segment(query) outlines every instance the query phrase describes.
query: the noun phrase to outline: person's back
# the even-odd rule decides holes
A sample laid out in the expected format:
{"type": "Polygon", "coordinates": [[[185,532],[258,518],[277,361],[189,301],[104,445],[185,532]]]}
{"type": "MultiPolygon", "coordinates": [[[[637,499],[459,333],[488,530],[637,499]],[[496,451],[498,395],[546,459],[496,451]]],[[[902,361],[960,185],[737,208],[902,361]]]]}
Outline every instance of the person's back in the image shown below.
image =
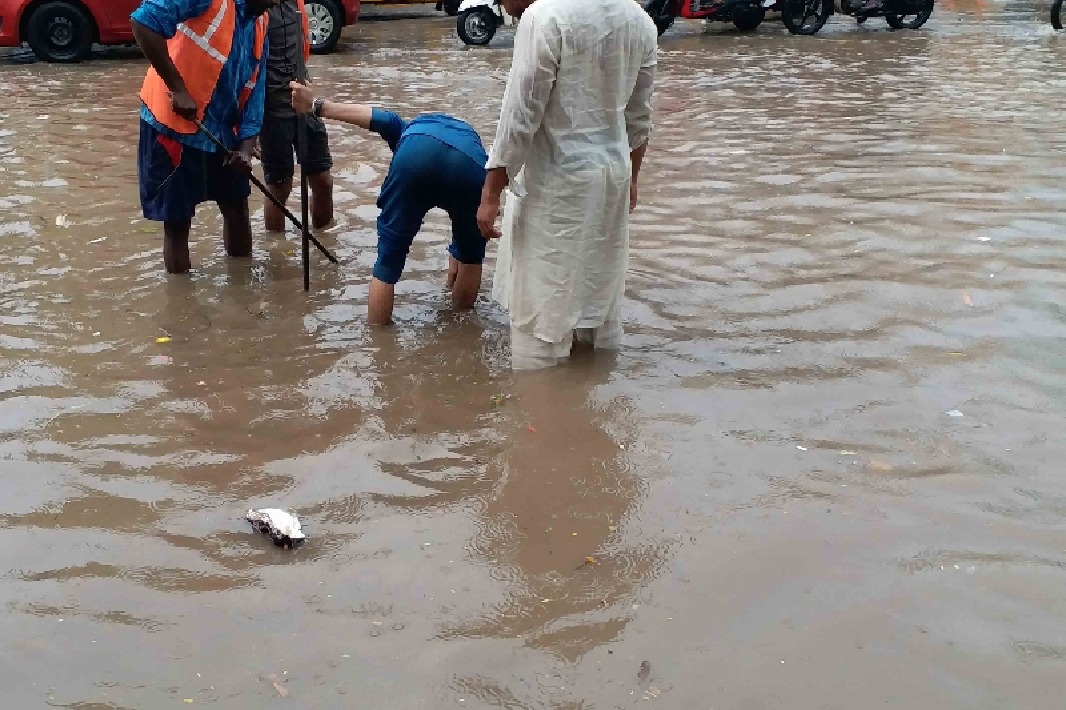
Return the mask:
{"type": "Polygon", "coordinates": [[[552,167],[568,170],[579,169],[582,163],[601,163],[606,159],[627,162],[630,154],[625,113],[643,62],[656,49],[657,35],[653,22],[634,0],[538,0],[527,12],[546,27],[550,42],[558,32],[558,50],[555,88],[548,102],[541,129],[534,141],[537,154],[552,156],[552,167]]]}
{"type": "Polygon", "coordinates": [[[634,0],[503,0],[508,12],[519,18],[515,48],[495,141],[490,154],[477,222],[486,239],[501,236],[495,227],[502,190],[508,185],[511,193],[492,294],[511,316],[512,367],[519,370],[553,365],[568,357],[575,337],[591,341],[596,348],[616,349],[621,339],[620,305],[623,297],[628,249],[628,211],[637,203],[636,183],[651,129],[651,102],[657,58],[657,33],[651,20],[634,0]]]}

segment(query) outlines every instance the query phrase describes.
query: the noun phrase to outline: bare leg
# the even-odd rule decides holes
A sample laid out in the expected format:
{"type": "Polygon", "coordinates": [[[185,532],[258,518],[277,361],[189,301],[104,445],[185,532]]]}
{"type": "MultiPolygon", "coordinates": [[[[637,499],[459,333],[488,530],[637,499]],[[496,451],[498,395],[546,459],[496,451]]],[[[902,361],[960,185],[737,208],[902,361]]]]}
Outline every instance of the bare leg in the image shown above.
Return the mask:
{"type": "Polygon", "coordinates": [[[392,315],[394,303],[394,285],[383,282],[376,278],[372,278],[369,291],[368,312],[368,321],[371,326],[383,326],[392,324],[392,315]]]}
{"type": "Polygon", "coordinates": [[[167,272],[173,274],[187,273],[191,268],[191,260],[189,250],[189,238],[191,227],[191,221],[184,222],[164,222],[164,264],[167,272]]]}
{"type": "Polygon", "coordinates": [[[313,228],[320,229],[326,227],[333,221],[334,215],[333,188],[333,179],[329,170],[308,177],[308,181],[311,194],[310,205],[311,220],[313,228]]]}
{"type": "MultiPolygon", "coordinates": [[[[286,228],[286,218],[282,211],[267,199],[264,206],[264,215],[265,229],[270,232],[283,232],[286,228]]],[[[293,186],[293,179],[290,178],[282,183],[267,185],[267,190],[278,199],[282,204],[286,203],[291,193],[293,186]]]]}
{"type": "Polygon", "coordinates": [[[453,256],[449,255],[447,280],[446,281],[446,286],[450,291],[453,287],[458,273],[459,263],[453,256]]]}
{"type": "Polygon", "coordinates": [[[249,213],[248,200],[246,198],[238,202],[230,203],[217,203],[224,219],[223,236],[225,248],[228,256],[233,257],[247,257],[252,255],[252,237],[249,213]]]}
{"type": "Polygon", "coordinates": [[[457,270],[451,289],[452,308],[456,310],[467,310],[473,308],[480,289],[482,274],[482,265],[463,264],[456,262],[457,270]]]}

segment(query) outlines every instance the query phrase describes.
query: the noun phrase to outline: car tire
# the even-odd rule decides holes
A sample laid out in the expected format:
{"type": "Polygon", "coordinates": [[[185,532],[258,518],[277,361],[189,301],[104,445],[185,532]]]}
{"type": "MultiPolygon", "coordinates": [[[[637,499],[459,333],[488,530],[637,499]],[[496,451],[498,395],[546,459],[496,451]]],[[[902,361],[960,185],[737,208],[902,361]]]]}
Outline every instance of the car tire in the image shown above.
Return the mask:
{"type": "Polygon", "coordinates": [[[311,53],[316,54],[328,54],[334,51],[340,39],[346,19],[343,9],[333,0],[308,0],[305,4],[305,10],[307,14],[311,38],[311,53]]]}
{"type": "Polygon", "coordinates": [[[95,37],[95,30],[92,20],[81,6],[73,3],[58,0],[51,2],[47,2],[34,9],[27,23],[27,40],[35,55],[42,60],[55,63],[79,63],[89,56],[95,37]]]}

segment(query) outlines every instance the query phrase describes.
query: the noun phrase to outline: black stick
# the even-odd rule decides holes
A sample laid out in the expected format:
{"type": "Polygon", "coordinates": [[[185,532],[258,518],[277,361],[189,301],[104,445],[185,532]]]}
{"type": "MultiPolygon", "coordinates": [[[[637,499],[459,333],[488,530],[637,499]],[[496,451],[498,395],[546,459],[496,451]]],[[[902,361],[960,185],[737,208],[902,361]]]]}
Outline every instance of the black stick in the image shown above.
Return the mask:
{"type": "Polygon", "coordinates": [[[308,178],[306,165],[307,157],[307,120],[305,115],[297,114],[297,150],[300,159],[301,187],[301,204],[303,228],[302,233],[302,249],[304,290],[309,292],[310,284],[309,243],[310,234],[309,221],[308,178]]]}
{"type": "MultiPolygon", "coordinates": [[[[277,207],[281,210],[297,229],[303,231],[303,226],[298,218],[276,197],[266,187],[253,173],[248,176],[252,183],[277,207]]],[[[221,150],[227,153],[232,152],[198,120],[193,121],[201,131],[221,150]]],[[[312,235],[308,234],[310,240],[322,253],[329,261],[335,264],[339,263],[336,257],[312,235]]]]}

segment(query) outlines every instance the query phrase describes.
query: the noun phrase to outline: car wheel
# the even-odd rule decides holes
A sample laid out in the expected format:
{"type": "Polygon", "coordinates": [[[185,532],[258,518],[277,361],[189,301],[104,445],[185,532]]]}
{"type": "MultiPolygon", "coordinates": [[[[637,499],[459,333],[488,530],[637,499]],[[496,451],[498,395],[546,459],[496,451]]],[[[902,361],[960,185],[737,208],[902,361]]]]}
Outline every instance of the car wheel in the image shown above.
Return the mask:
{"type": "Polygon", "coordinates": [[[34,10],[27,23],[27,39],[32,50],[39,58],[49,62],[62,63],[74,63],[82,61],[88,57],[94,40],[94,27],[91,19],[80,6],[68,2],[57,1],[45,3],[34,10]]]}
{"type": "Polygon", "coordinates": [[[308,16],[311,50],[315,54],[328,54],[335,49],[340,39],[345,22],[345,14],[339,5],[333,0],[308,0],[305,5],[305,10],[308,16]]]}

